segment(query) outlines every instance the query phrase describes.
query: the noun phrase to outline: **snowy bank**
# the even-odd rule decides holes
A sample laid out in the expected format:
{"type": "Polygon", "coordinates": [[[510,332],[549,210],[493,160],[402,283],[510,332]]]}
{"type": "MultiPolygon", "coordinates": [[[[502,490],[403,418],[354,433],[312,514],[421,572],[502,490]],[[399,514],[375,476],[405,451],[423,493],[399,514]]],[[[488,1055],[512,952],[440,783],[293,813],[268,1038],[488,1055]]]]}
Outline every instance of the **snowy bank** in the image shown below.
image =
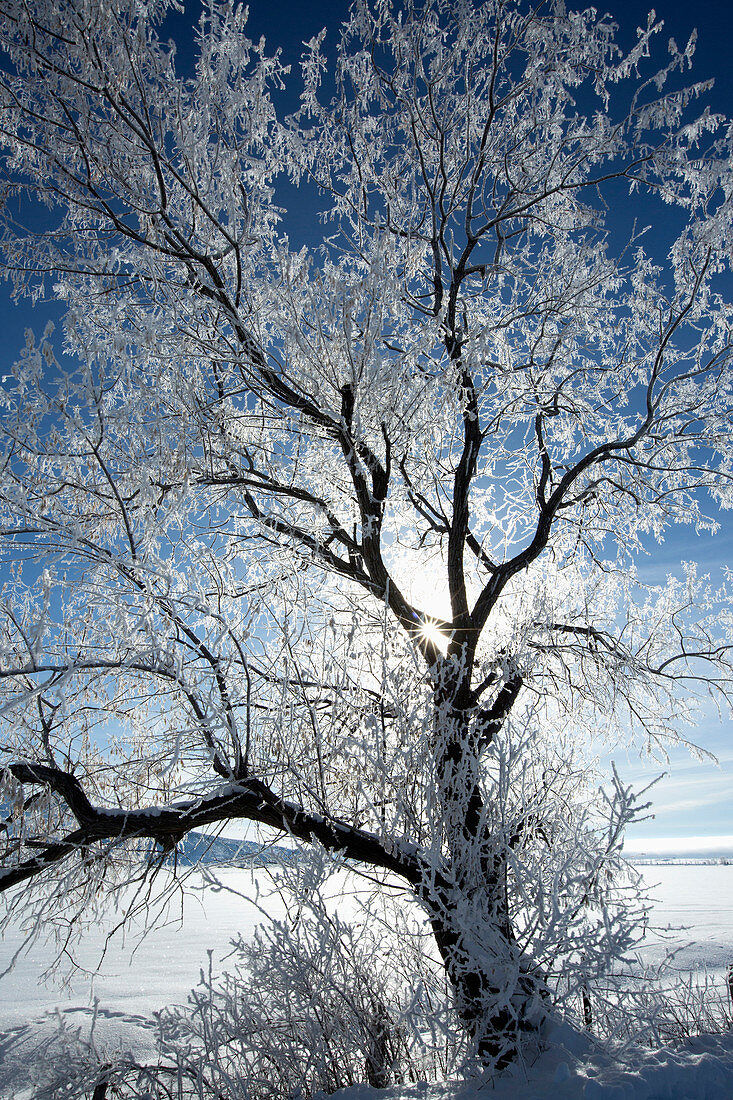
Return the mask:
{"type": "MultiPolygon", "coordinates": [[[[550,1036],[550,1047],[533,1062],[515,1066],[496,1079],[485,1078],[404,1085],[381,1090],[360,1084],[333,1094],[333,1100],[729,1100],[733,1095],[733,1034],[697,1037],[673,1048],[655,1049],[630,1046],[613,1054],[597,1046],[585,1036],[563,1027],[550,1036]]],[[[89,1062],[101,1066],[110,1062],[156,1065],[155,1033],[149,1021],[124,1014],[76,1010],[47,1016],[43,1024],[14,1028],[0,1035],[0,1097],[4,1100],[33,1100],[38,1097],[77,1096],[82,1076],[93,1086],[95,1076],[89,1062]],[[83,1051],[87,1056],[79,1065],[78,1057],[83,1051]]],[[[324,1093],[314,1100],[326,1100],[324,1093]]]]}
{"type": "Polygon", "coordinates": [[[587,1039],[568,1030],[555,1034],[553,1045],[531,1065],[517,1066],[497,1079],[476,1079],[463,1082],[421,1083],[381,1090],[359,1085],[336,1093],[335,1100],[486,1100],[728,1100],[733,1097],[733,1034],[696,1037],[677,1047],[653,1050],[628,1046],[623,1053],[610,1054],[590,1044],[587,1039]]]}

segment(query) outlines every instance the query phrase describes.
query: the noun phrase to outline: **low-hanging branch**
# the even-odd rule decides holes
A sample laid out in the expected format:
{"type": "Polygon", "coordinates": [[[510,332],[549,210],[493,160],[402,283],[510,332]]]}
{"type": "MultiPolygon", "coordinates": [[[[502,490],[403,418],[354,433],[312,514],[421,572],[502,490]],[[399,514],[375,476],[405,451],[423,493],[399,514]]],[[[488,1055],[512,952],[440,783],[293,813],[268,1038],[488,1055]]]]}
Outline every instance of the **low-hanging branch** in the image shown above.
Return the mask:
{"type": "Polygon", "coordinates": [[[21,784],[46,786],[62,798],[78,822],[77,828],[55,842],[45,844],[37,855],[0,871],[0,891],[4,891],[42,873],[49,865],[69,858],[95,843],[110,841],[119,844],[132,839],[148,838],[171,850],[190,831],[225,821],[243,819],[269,826],[294,838],[308,842],[317,841],[327,850],[340,853],[345,858],[393,872],[414,886],[427,877],[427,867],[418,855],[394,844],[389,851],[376,835],[339,820],[312,813],[278,796],[263,781],[253,778],[226,785],[200,798],[183,801],[168,806],[129,810],[103,808],[92,805],[75,775],[40,764],[12,763],[6,768],[21,784]]]}

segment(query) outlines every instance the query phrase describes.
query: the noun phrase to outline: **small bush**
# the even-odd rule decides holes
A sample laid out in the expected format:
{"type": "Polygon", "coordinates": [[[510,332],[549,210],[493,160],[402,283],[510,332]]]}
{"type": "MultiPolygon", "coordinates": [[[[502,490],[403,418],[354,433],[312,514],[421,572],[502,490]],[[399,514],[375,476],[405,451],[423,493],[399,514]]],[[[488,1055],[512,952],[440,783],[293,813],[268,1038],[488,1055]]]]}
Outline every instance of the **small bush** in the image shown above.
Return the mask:
{"type": "Polygon", "coordinates": [[[363,1082],[380,1088],[405,1081],[430,1080],[454,1072],[463,1054],[441,964],[432,962],[425,950],[426,932],[416,915],[377,891],[355,902],[356,915],[349,922],[335,914],[322,890],[328,868],[322,868],[304,888],[303,867],[284,871],[280,885],[289,889],[291,902],[297,899],[294,919],[261,925],[251,941],[237,940],[232,952],[233,965],[220,977],[205,973],[186,1007],[169,1009],[160,1016],[162,1054],[191,1082],[196,1081],[195,1096],[271,1100],[313,1096],[363,1082]],[[363,920],[365,906],[372,920],[363,920]]]}

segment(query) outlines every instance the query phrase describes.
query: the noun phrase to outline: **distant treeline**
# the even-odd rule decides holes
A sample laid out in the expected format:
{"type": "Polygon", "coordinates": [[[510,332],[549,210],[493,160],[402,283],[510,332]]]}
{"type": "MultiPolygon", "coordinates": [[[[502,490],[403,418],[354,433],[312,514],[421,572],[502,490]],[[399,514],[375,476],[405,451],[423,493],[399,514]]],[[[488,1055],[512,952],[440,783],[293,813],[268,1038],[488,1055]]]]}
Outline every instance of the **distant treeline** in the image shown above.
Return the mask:
{"type": "Polygon", "coordinates": [[[711,866],[715,865],[726,866],[733,865],[733,856],[705,857],[677,856],[641,856],[629,856],[629,861],[636,865],[648,865],[711,866]]]}

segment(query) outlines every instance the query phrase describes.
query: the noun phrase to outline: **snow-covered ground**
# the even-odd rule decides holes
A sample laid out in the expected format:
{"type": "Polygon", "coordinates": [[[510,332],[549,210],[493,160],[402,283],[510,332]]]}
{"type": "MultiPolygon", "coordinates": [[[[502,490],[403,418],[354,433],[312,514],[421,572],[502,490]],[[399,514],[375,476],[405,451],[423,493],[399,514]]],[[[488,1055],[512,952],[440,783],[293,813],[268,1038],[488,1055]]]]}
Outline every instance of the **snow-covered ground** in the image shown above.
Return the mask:
{"type": "MultiPolygon", "coordinates": [[[[59,979],[69,977],[66,969],[48,984],[38,979],[55,958],[54,944],[39,940],[28,953],[21,951],[12,970],[0,979],[0,1031],[51,1011],[92,1006],[95,996],[103,1008],[147,1016],[168,1003],[185,1003],[188,992],[198,983],[201,968],[209,966],[207,951],[212,950],[215,969],[228,952],[230,941],[240,933],[244,936],[263,918],[255,900],[258,889],[268,910],[275,913],[278,901],[272,890],[266,873],[226,868],[217,873],[223,889],[200,889],[201,877],[192,874],[186,893],[174,895],[162,920],[141,938],[142,920],[132,922],[126,932],[107,939],[108,930],[118,922],[112,914],[105,923],[88,928],[76,956],[87,971],[73,974],[64,988],[59,988],[59,979]]],[[[22,935],[16,927],[0,941],[0,973],[22,946],[22,935]]]]}
{"type": "Polygon", "coordinates": [[[729,966],[733,964],[733,865],[652,865],[640,868],[655,900],[652,920],[657,927],[667,926],[672,930],[663,935],[650,934],[644,956],[651,960],[661,960],[668,951],[675,950],[674,967],[681,972],[706,970],[711,978],[722,981],[729,966]]]}
{"type": "Polygon", "coordinates": [[[334,1094],[334,1100],[730,1100],[733,1096],[733,1037],[710,1037],[690,1041],[677,1052],[630,1050],[626,1056],[616,1057],[612,1061],[599,1052],[577,1046],[577,1036],[557,1034],[549,1052],[532,1065],[516,1067],[496,1081],[443,1082],[394,1088],[385,1092],[358,1085],[334,1094]]]}
{"type": "MultiPolygon", "coordinates": [[[[209,950],[215,970],[222,965],[232,936],[246,934],[262,918],[256,903],[245,899],[260,887],[260,904],[269,911],[282,907],[278,897],[267,893],[267,873],[228,869],[219,872],[223,889],[185,897],[172,904],[166,921],[140,941],[133,932],[106,943],[107,927],[98,925],[84,938],[81,962],[92,971],[104,953],[100,972],[93,978],[78,972],[65,990],[38,981],[52,957],[51,946],[38,942],[28,954],[20,954],[13,969],[0,980],[0,1098],[30,1094],[14,1091],[58,1027],[58,1013],[69,1029],[88,1035],[97,997],[95,1039],[101,1050],[131,1047],[139,1051],[152,1050],[153,1036],[146,1023],[152,1012],[168,1003],[183,1003],[203,967],[209,968],[209,950]]],[[[557,1036],[556,1048],[532,1067],[518,1068],[515,1076],[483,1093],[488,1100],[666,1100],[733,1100],[733,1039],[696,1040],[678,1054],[629,1052],[628,1062],[611,1065],[585,1039],[569,1034],[557,1036]]],[[[676,964],[681,970],[706,968],[715,981],[724,982],[726,969],[733,961],[733,865],[689,866],[647,866],[642,871],[657,900],[653,922],[659,926],[688,926],[685,930],[670,931],[661,941],[650,933],[645,954],[654,961],[672,946],[677,949],[676,964]]],[[[415,1086],[394,1091],[404,1100],[472,1100],[477,1083],[470,1086],[415,1086]]],[[[0,970],[4,969],[21,945],[20,932],[12,929],[0,943],[0,970]]],[[[351,1090],[346,1100],[367,1100],[362,1090],[351,1090]]]]}

